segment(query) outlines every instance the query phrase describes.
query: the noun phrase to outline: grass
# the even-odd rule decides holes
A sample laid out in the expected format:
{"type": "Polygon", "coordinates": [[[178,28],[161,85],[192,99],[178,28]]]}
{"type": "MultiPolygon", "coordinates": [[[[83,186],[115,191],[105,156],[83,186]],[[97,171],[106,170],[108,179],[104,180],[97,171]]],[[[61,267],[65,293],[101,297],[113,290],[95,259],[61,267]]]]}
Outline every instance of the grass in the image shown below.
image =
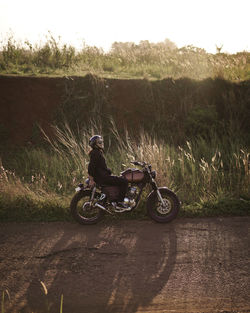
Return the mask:
{"type": "MultiPolygon", "coordinates": [[[[249,145],[239,138],[238,125],[246,132],[248,95],[237,98],[232,91],[222,92],[223,99],[219,99],[216,110],[211,106],[209,110],[199,107],[189,110],[197,99],[198,90],[194,95],[185,94],[187,88],[181,85],[179,90],[184,90],[177,106],[174,100],[179,91],[175,90],[169,103],[173,102],[176,109],[171,116],[165,107],[171,90],[166,94],[166,99],[160,89],[165,86],[157,85],[154,105],[158,105],[155,118],[160,121],[163,116],[170,116],[169,120],[162,120],[159,130],[141,131],[135,135],[127,131],[122,134],[118,131],[114,123],[111,123],[109,132],[105,131],[105,138],[107,162],[115,174],[130,166],[130,160],[136,159],[148,161],[157,172],[157,181],[159,185],[169,187],[177,193],[182,203],[179,216],[191,217],[214,216],[242,216],[250,214],[250,156],[249,145]],[[175,137],[174,130],[182,139],[185,131],[190,138],[180,144],[177,139],[170,142],[164,132],[158,137],[160,131],[166,130],[166,125],[172,125],[171,134],[175,137]],[[225,118],[232,132],[226,132],[219,118],[221,112],[228,114],[225,118]],[[174,116],[178,119],[188,112],[188,117],[184,122],[181,130],[174,120],[174,116]]],[[[201,80],[209,77],[237,81],[250,79],[249,52],[240,52],[234,55],[219,53],[212,55],[199,48],[190,46],[179,49],[173,45],[169,47],[163,43],[155,44],[143,42],[137,45],[130,43],[114,43],[112,50],[106,53],[99,49],[85,46],[80,52],[73,47],[63,45],[51,36],[43,46],[33,46],[28,42],[19,45],[13,37],[9,38],[0,51],[0,70],[2,74],[33,75],[84,75],[90,72],[95,77],[142,78],[149,80],[156,80],[168,77],[176,78],[187,77],[201,80]]],[[[79,126],[73,129],[66,123],[54,126],[55,140],[44,135],[47,140],[47,147],[22,148],[7,157],[2,154],[2,164],[0,158],[0,221],[70,221],[69,204],[74,192],[75,185],[87,176],[88,152],[88,140],[94,133],[104,133],[100,122],[86,127],[79,126]]],[[[93,84],[95,85],[95,108],[98,112],[105,96],[101,79],[96,79],[93,84]]],[[[137,211],[130,215],[124,215],[116,218],[145,218],[145,193],[137,211]]],[[[2,291],[1,313],[5,313],[6,296],[10,300],[8,290],[2,291]]],[[[5,129],[0,127],[1,139],[7,138],[5,129]]],[[[63,312],[63,294],[57,311],[63,312]]],[[[48,292],[46,286],[41,282],[45,296],[48,292]]],[[[69,103],[70,111],[73,103],[69,103]]]]}
{"type": "Polygon", "coordinates": [[[232,55],[224,53],[209,54],[205,50],[190,45],[178,49],[174,43],[167,41],[156,43],[151,43],[148,41],[142,41],[138,44],[131,42],[125,43],[119,42],[113,43],[112,47],[108,53],[99,48],[84,45],[80,50],[62,43],[50,33],[47,38],[47,42],[42,45],[33,45],[28,41],[18,43],[12,35],[7,39],[2,41],[2,47],[0,51],[0,69],[2,74],[35,75],[84,75],[90,73],[105,77],[133,78],[162,79],[168,77],[176,79],[183,77],[187,77],[200,80],[210,77],[218,77],[233,81],[246,80],[250,78],[250,53],[245,51],[232,55]]]}
{"type": "MultiPolygon", "coordinates": [[[[134,159],[148,161],[157,172],[157,181],[160,186],[167,186],[177,193],[182,203],[181,216],[215,216],[248,215],[250,211],[250,154],[248,148],[242,146],[237,142],[228,143],[225,137],[215,137],[209,142],[201,138],[186,142],[184,146],[173,146],[142,131],[135,139],[127,132],[122,137],[112,122],[110,136],[105,138],[108,166],[113,169],[113,173],[117,175],[125,168],[131,166],[130,161],[134,159]]],[[[88,153],[88,139],[92,133],[99,131],[94,128],[79,129],[79,134],[74,134],[66,123],[63,128],[55,127],[57,136],[53,141],[47,137],[50,148],[46,150],[41,148],[25,149],[19,152],[8,160],[5,160],[0,169],[0,221],[43,221],[70,220],[69,209],[70,200],[74,193],[74,188],[77,183],[84,180],[87,175],[88,153]]],[[[145,216],[145,195],[142,204],[133,217],[137,218],[145,216]]]]}
{"type": "MultiPolygon", "coordinates": [[[[5,313],[5,293],[8,297],[8,300],[11,301],[9,291],[7,289],[2,292],[1,310],[1,313],[5,313]]],[[[46,298],[45,297],[46,307],[47,308],[46,312],[50,313],[50,305],[47,298],[48,292],[46,285],[41,281],[40,281],[42,288],[43,291],[46,298]]],[[[60,307],[59,312],[62,313],[63,313],[63,293],[60,298],[60,307]]],[[[35,313],[34,311],[33,313],[35,313]]]]}
{"type": "MultiPolygon", "coordinates": [[[[126,167],[131,166],[130,160],[135,159],[148,161],[158,173],[157,179],[160,186],[167,186],[175,191],[181,199],[182,205],[180,216],[249,215],[249,184],[249,135],[248,82],[232,83],[225,80],[238,81],[250,79],[249,52],[241,52],[234,55],[219,53],[212,55],[199,48],[190,46],[179,49],[172,43],[167,42],[155,44],[144,41],[137,45],[133,43],[114,43],[109,53],[87,45],[80,51],[62,44],[51,35],[43,46],[32,46],[29,42],[18,44],[13,37],[9,38],[0,51],[0,73],[30,75],[76,75],[90,73],[99,75],[89,75],[83,87],[83,80],[70,80],[65,86],[65,98],[54,119],[58,123],[54,126],[55,140],[50,139],[44,134],[47,146],[23,148],[7,156],[3,152],[0,173],[0,217],[1,221],[56,220],[70,220],[68,207],[76,184],[87,176],[88,153],[88,140],[94,133],[102,133],[105,137],[108,166],[118,175],[126,167]],[[109,123],[109,116],[115,116],[115,112],[109,108],[109,95],[104,77],[147,78],[138,82],[138,92],[143,95],[138,111],[124,112],[123,118],[129,121],[139,112],[143,130],[133,129],[118,131],[114,123],[109,123]],[[86,109],[90,118],[99,117],[103,120],[87,125],[80,121],[86,109]],[[169,76],[175,79],[158,80],[169,76]],[[66,115],[69,123],[62,122],[66,115]],[[183,76],[197,79],[191,81],[183,76]],[[198,81],[208,77],[206,81],[198,81]]],[[[134,217],[145,216],[144,201],[134,217]]],[[[6,130],[2,125],[0,131],[2,140],[6,140],[6,130]]]]}
{"type": "Polygon", "coordinates": [[[4,313],[5,311],[5,295],[7,295],[9,302],[10,300],[10,295],[8,290],[7,289],[2,292],[2,297],[1,301],[2,299],[1,304],[1,313],[4,313]]]}
{"type": "Polygon", "coordinates": [[[5,312],[4,307],[5,296],[5,292],[3,290],[2,296],[1,309],[1,313],[4,313],[5,312]]]}

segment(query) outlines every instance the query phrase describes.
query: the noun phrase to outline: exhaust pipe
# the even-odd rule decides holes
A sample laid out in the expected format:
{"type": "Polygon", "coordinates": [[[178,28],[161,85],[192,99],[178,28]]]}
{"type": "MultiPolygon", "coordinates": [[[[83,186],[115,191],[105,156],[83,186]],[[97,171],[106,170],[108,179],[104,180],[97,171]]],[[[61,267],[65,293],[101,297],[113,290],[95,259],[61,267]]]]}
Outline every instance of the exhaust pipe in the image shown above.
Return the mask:
{"type": "Polygon", "coordinates": [[[93,206],[96,207],[97,207],[109,213],[110,214],[112,214],[112,212],[107,209],[103,206],[98,203],[97,203],[93,206]]]}

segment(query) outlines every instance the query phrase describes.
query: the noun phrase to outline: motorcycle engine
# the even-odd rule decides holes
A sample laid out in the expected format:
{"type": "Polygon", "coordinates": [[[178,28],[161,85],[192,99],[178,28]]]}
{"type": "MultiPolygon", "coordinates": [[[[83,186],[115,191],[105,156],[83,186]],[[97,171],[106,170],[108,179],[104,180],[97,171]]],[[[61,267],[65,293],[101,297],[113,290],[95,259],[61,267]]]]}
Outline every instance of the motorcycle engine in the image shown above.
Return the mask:
{"type": "Polygon", "coordinates": [[[137,195],[137,188],[134,186],[132,186],[128,188],[128,191],[126,196],[128,199],[129,204],[131,207],[135,206],[136,202],[135,203],[135,199],[137,195]]]}

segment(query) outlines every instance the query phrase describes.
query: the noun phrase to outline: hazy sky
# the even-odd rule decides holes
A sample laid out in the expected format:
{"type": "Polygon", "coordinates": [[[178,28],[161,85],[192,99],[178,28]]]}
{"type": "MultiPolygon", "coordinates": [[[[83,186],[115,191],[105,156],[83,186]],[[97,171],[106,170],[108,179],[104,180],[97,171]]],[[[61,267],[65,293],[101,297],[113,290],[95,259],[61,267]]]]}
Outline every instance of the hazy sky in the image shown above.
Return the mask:
{"type": "Polygon", "coordinates": [[[216,46],[223,46],[222,51],[232,53],[245,50],[250,51],[250,0],[86,0],[0,0],[0,41],[4,42],[11,32],[16,40],[28,40],[33,43],[39,43],[45,40],[49,30],[55,38],[62,37],[61,41],[77,47],[82,47],[83,40],[87,45],[101,47],[108,49],[114,41],[131,41],[137,43],[141,40],[148,40],[152,42],[160,42],[167,38],[176,43],[179,48],[190,44],[205,49],[209,52],[216,53],[216,46]]]}

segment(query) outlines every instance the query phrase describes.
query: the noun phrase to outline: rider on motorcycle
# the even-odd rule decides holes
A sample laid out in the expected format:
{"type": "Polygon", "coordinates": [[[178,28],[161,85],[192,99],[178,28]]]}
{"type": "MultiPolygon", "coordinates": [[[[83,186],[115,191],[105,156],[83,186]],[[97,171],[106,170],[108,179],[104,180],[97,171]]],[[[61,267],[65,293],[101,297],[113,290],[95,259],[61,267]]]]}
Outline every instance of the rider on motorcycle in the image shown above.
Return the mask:
{"type": "Polygon", "coordinates": [[[125,178],[111,175],[111,170],[107,167],[106,162],[104,155],[104,142],[102,136],[98,135],[94,135],[89,139],[89,144],[92,149],[89,154],[90,156],[90,161],[88,167],[88,172],[90,180],[90,185],[93,185],[94,182],[100,185],[110,185],[119,186],[120,191],[117,205],[120,207],[125,207],[124,200],[127,190],[128,186],[128,182],[125,178]]]}

